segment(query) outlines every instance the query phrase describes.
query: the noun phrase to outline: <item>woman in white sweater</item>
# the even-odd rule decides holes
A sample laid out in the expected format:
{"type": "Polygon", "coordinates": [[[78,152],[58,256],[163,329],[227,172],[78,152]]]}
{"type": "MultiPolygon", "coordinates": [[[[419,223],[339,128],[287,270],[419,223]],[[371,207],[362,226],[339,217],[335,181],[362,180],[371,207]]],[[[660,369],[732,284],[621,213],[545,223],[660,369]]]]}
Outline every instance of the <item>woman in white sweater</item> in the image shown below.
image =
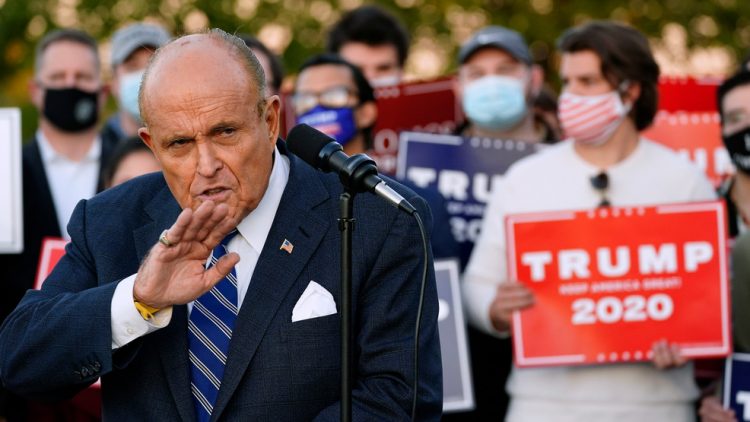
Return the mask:
{"type": "MultiPolygon", "coordinates": [[[[519,162],[509,170],[503,182],[497,185],[486,211],[481,234],[465,272],[464,298],[470,323],[487,332],[502,335],[508,331],[512,312],[534,306],[534,295],[522,283],[506,279],[504,216],[513,213],[593,208],[599,206],[651,205],[655,204],[709,200],[715,197],[713,188],[699,169],[666,148],[642,138],[639,133],[651,124],[657,108],[657,83],[659,70],[644,36],[634,29],[612,22],[593,22],[568,30],[558,42],[562,55],[560,72],[563,83],[559,114],[567,140],[519,162]]],[[[653,362],[572,367],[514,368],[507,385],[511,400],[507,421],[690,421],[694,419],[693,403],[699,394],[693,380],[692,366],[681,357],[678,348],[665,342],[655,344],[653,362]]]]}

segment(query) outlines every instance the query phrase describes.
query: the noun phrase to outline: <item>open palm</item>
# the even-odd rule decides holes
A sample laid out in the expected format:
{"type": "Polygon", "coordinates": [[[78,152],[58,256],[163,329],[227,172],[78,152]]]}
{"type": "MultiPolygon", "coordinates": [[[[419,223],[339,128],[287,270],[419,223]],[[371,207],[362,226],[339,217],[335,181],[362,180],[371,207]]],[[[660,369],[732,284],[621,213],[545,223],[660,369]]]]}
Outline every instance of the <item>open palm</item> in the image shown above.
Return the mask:
{"type": "Polygon", "coordinates": [[[205,270],[205,263],[213,248],[236,226],[236,222],[226,218],[229,210],[225,204],[216,205],[210,201],[205,201],[194,212],[188,208],[183,210],[167,233],[167,238],[172,246],[167,246],[159,242],[153,247],[139,269],[134,286],[134,298],[140,302],[156,308],[163,308],[177,304],[183,304],[193,301],[209,290],[232,270],[239,260],[237,253],[230,253],[224,256],[211,268],[205,270]]]}

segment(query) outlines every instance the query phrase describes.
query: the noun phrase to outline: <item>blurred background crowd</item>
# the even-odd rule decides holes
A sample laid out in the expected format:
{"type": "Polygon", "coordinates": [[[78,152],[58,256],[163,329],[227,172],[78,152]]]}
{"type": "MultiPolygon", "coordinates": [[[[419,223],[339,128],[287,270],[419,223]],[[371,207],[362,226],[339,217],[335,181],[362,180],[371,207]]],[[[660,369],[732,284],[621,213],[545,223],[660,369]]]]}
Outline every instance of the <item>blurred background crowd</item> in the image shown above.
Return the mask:
{"type": "MultiPolygon", "coordinates": [[[[489,24],[503,25],[521,32],[528,41],[535,63],[541,64],[553,86],[557,85],[554,42],[564,29],[590,19],[613,19],[629,23],[648,36],[664,75],[727,75],[743,57],[750,42],[750,3],[736,0],[686,1],[679,0],[581,1],[534,0],[530,1],[463,1],[385,0],[375,2],[390,11],[404,26],[410,35],[410,53],[404,66],[407,79],[436,77],[456,71],[455,53],[474,31],[489,24]]],[[[34,110],[28,98],[26,86],[32,75],[34,45],[51,29],[62,27],[82,28],[100,42],[105,78],[110,74],[109,53],[113,33],[127,22],[142,21],[160,24],[173,34],[190,33],[206,27],[219,27],[233,33],[253,33],[274,53],[280,56],[285,69],[292,75],[308,57],[325,49],[328,29],[347,11],[363,4],[361,0],[328,1],[324,0],[168,0],[146,1],[116,0],[91,1],[81,0],[2,0],[0,7],[0,106],[21,106],[24,112],[23,133],[27,139],[35,128],[34,110]]],[[[114,109],[114,102],[110,101],[109,110],[114,109]]]]}

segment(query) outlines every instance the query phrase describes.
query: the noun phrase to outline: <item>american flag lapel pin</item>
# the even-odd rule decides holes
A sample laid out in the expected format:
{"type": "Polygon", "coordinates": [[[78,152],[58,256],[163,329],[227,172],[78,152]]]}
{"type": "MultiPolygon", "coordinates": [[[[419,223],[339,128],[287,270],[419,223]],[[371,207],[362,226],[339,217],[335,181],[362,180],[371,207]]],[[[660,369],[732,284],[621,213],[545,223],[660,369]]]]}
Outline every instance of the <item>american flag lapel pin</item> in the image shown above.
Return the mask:
{"type": "Polygon", "coordinates": [[[282,250],[290,254],[292,253],[294,247],[292,243],[288,240],[286,239],[285,238],[280,247],[280,250],[282,250]]]}

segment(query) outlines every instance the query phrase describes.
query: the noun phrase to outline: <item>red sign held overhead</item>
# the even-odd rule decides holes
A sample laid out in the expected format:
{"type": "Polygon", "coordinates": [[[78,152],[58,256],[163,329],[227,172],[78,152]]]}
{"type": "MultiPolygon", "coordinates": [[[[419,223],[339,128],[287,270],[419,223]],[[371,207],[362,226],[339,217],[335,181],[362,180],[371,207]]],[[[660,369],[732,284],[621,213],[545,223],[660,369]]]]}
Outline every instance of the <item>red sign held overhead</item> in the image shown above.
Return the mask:
{"type": "Polygon", "coordinates": [[[658,85],[659,97],[659,110],[670,112],[714,112],[717,110],[716,93],[718,87],[722,81],[722,79],[717,78],[661,77],[658,85]]]}
{"type": "Polygon", "coordinates": [[[717,186],[734,170],[730,158],[722,143],[719,116],[717,111],[716,92],[721,80],[714,78],[706,79],[684,78],[661,78],[658,85],[659,95],[659,110],[652,125],[643,132],[644,136],[671,148],[692,161],[705,172],[708,178],[717,186]]]}
{"type": "Polygon", "coordinates": [[[425,132],[430,133],[453,134],[461,115],[460,105],[456,102],[453,90],[453,76],[429,81],[424,81],[377,89],[376,94],[378,105],[378,120],[374,131],[373,154],[378,162],[379,170],[393,175],[396,170],[396,159],[399,148],[399,133],[403,131],[425,132]]]}
{"type": "Polygon", "coordinates": [[[730,174],[734,171],[729,154],[722,144],[719,116],[717,112],[682,112],[672,113],[660,111],[656,115],[653,125],[642,133],[644,137],[658,142],[674,150],[691,161],[704,171],[707,177],[717,186],[730,174]]]}
{"type": "Polygon", "coordinates": [[[506,218],[509,279],[521,280],[533,291],[537,301],[533,307],[513,315],[515,359],[519,366],[587,364],[650,360],[652,343],[662,339],[679,344],[684,355],[691,357],[726,356],[730,351],[729,304],[727,273],[724,207],[722,202],[701,203],[629,208],[624,207],[602,208],[594,210],[512,215],[506,218]]]}

